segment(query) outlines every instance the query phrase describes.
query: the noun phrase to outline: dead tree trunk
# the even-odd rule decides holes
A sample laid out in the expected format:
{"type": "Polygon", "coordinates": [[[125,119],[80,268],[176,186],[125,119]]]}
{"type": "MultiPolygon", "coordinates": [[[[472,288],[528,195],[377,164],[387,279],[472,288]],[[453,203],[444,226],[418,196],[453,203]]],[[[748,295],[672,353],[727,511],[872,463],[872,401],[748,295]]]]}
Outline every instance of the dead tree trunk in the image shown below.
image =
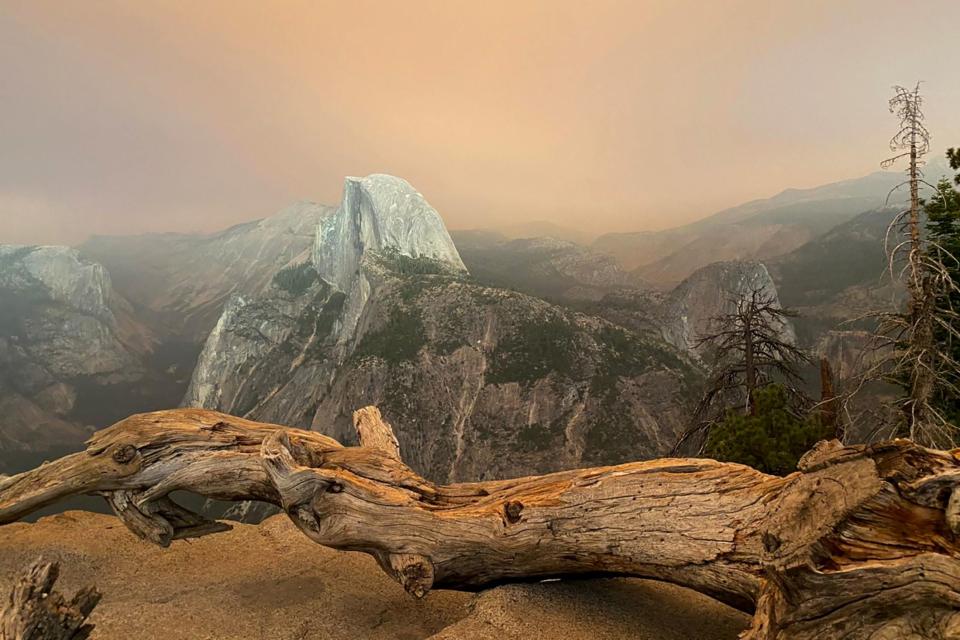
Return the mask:
{"type": "Polygon", "coordinates": [[[93,625],[87,624],[86,620],[100,600],[100,594],[93,588],[82,589],[68,602],[62,594],[53,591],[54,584],[59,576],[59,565],[38,560],[18,578],[0,614],[0,640],[85,640],[93,629],[93,625]]]}
{"type": "Polygon", "coordinates": [[[229,525],[206,520],[172,502],[167,495],[177,489],[225,500],[263,500],[280,506],[308,537],[331,548],[367,552],[409,592],[420,598],[433,588],[474,589],[506,581],[593,574],[636,576],[670,581],[710,595],[755,615],[751,640],[960,638],[960,453],[931,450],[900,440],[864,448],[824,442],[801,461],[801,471],[786,477],[769,476],[747,467],[702,459],[664,459],[499,481],[435,486],[402,464],[389,427],[371,411],[357,418],[362,446],[348,448],[318,433],[253,422],[207,410],[183,409],[133,416],[94,435],[87,450],[0,482],[0,524],[13,521],[44,505],[74,494],[101,493],[135,534],[159,544],[220,531],[229,525]]]}
{"type": "Polygon", "coordinates": [[[842,443],[845,437],[845,430],[841,415],[841,402],[837,395],[834,382],[833,370],[827,357],[820,357],[820,384],[821,390],[818,410],[822,423],[832,429],[833,438],[842,443]]]}

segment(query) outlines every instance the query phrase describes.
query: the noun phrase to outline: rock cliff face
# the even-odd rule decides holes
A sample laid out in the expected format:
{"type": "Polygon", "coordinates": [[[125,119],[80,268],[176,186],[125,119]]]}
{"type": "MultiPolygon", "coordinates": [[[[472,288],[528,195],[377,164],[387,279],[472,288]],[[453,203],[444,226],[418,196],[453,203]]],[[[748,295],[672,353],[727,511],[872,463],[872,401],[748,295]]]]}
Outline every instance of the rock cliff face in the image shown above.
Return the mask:
{"type": "MultiPolygon", "coordinates": [[[[657,314],[661,320],[662,334],[666,341],[680,349],[700,355],[697,345],[701,337],[710,332],[712,318],[735,311],[735,302],[757,289],[779,303],[777,289],[764,263],[736,261],[713,263],[696,271],[666,296],[663,306],[657,314]]],[[[786,323],[779,328],[781,338],[790,343],[796,340],[792,325],[786,323]]]]}
{"type": "Polygon", "coordinates": [[[397,428],[402,450],[413,466],[438,479],[461,480],[511,476],[664,454],[685,425],[684,407],[698,376],[683,356],[660,342],[647,339],[595,317],[582,315],[525,295],[471,284],[454,278],[427,275],[415,278],[384,278],[364,322],[365,329],[347,363],[332,382],[330,392],[320,399],[314,425],[341,438],[352,437],[348,418],[355,407],[376,403],[397,428]]]}
{"type": "Polygon", "coordinates": [[[49,449],[76,444],[85,438],[98,411],[94,397],[96,390],[137,380],[145,374],[140,355],[149,349],[152,337],[131,319],[128,304],[112,290],[109,274],[102,266],[81,258],[75,250],[65,247],[0,245],[0,452],[49,449]]]}
{"type": "MultiPolygon", "coordinates": [[[[626,289],[610,293],[600,300],[583,308],[644,335],[652,336],[672,346],[700,364],[703,355],[698,345],[700,338],[709,333],[713,318],[732,312],[735,308],[735,301],[757,288],[779,302],[777,288],[765,265],[758,262],[733,261],[710,264],[698,270],[674,289],[666,293],[648,290],[626,289]]],[[[780,328],[780,338],[791,343],[797,342],[792,323],[786,322],[780,328]]]]}
{"type": "Polygon", "coordinates": [[[230,407],[230,412],[238,415],[265,414],[289,416],[293,424],[307,426],[311,424],[309,397],[315,393],[314,387],[322,389],[340,361],[344,350],[341,333],[345,296],[320,279],[308,262],[278,273],[277,281],[261,297],[236,296],[229,301],[204,345],[183,402],[187,406],[210,407],[230,407]],[[293,389],[302,388],[307,395],[299,398],[288,397],[293,389]],[[293,274],[300,280],[287,283],[283,274],[293,274]],[[281,407],[270,408],[277,401],[281,402],[281,407]]]}
{"type": "Polygon", "coordinates": [[[465,268],[436,211],[404,181],[386,176],[347,180],[340,209],[320,225],[312,260],[277,273],[265,296],[233,298],[214,328],[199,360],[184,403],[287,424],[309,426],[348,441],[353,438],[349,415],[358,407],[376,403],[395,427],[405,458],[422,474],[443,481],[498,477],[663,454],[685,426],[684,408],[699,377],[685,356],[673,348],[600,319],[573,312],[527,295],[483,286],[467,280],[465,268]]]}
{"type": "Polygon", "coordinates": [[[457,271],[466,271],[463,263],[437,211],[406,180],[383,174],[377,174],[362,178],[346,177],[341,203],[335,214],[319,224],[313,254],[313,264],[322,278],[343,292],[349,291],[360,270],[360,262],[367,251],[376,253],[391,249],[411,258],[425,258],[435,260],[457,271]]]}

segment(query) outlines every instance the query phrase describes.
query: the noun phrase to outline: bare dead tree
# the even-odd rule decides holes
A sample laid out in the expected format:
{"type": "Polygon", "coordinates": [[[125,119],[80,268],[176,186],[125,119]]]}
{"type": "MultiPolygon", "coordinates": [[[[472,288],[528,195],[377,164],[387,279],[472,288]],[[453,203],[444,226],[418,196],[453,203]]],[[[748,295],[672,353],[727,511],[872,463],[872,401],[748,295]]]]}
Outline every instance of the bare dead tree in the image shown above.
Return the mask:
{"type": "Polygon", "coordinates": [[[697,347],[704,347],[713,364],[709,384],[694,413],[693,427],[683,434],[675,448],[676,452],[695,436],[700,441],[698,447],[701,454],[706,441],[705,436],[713,426],[722,420],[730,407],[742,406],[744,414],[752,414],[754,391],[773,383],[783,384],[799,410],[809,405],[809,400],[800,389],[799,367],[810,359],[803,351],[781,337],[784,328],[795,314],[782,308],[774,295],[762,288],[754,288],[733,300],[731,312],[714,317],[710,322],[711,332],[698,338],[697,347]]]}
{"type": "Polygon", "coordinates": [[[896,187],[891,192],[908,185],[910,191],[909,208],[900,215],[908,215],[907,225],[909,237],[909,253],[908,257],[909,275],[908,286],[913,287],[919,286],[921,272],[913,262],[914,255],[922,252],[920,220],[921,205],[919,190],[923,178],[922,167],[926,162],[922,159],[930,150],[930,134],[924,124],[923,98],[920,92],[920,82],[912,90],[899,86],[894,86],[894,95],[889,102],[890,112],[899,118],[900,128],[890,141],[890,149],[896,154],[880,163],[882,168],[889,168],[902,158],[910,158],[906,171],[908,179],[896,187]]]}
{"type": "Polygon", "coordinates": [[[891,150],[898,152],[880,165],[886,169],[899,160],[908,158],[907,179],[892,191],[909,186],[909,205],[893,219],[888,227],[885,242],[891,280],[904,282],[908,298],[906,310],[876,312],[868,315],[878,322],[871,348],[883,354],[862,376],[862,382],[881,380],[901,387],[907,392],[897,402],[899,419],[886,427],[884,436],[903,434],[924,445],[950,447],[955,444],[957,428],[936,408],[934,398],[939,388],[960,393],[952,381],[960,377],[960,364],[954,359],[951,349],[937,335],[946,335],[948,341],[960,340],[958,315],[951,302],[960,291],[953,279],[949,265],[956,264],[956,258],[936,241],[923,235],[921,224],[923,211],[919,188],[924,185],[937,189],[923,179],[923,158],[930,148],[930,134],[924,125],[923,100],[917,84],[912,90],[897,86],[889,104],[890,111],[898,117],[901,126],[890,142],[891,150]]]}
{"type": "Polygon", "coordinates": [[[820,373],[820,401],[817,405],[823,424],[832,428],[834,438],[842,443],[845,438],[845,424],[843,420],[843,413],[842,400],[835,387],[834,376],[830,361],[825,357],[821,357],[819,365],[820,373]]]}

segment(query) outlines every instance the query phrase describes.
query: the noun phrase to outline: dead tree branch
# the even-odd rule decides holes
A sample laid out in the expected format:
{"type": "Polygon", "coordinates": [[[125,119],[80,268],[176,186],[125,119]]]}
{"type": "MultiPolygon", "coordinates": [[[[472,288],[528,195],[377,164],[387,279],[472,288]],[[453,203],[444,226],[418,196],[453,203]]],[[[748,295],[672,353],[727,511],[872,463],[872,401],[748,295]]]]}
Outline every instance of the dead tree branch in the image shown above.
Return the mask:
{"type": "Polygon", "coordinates": [[[795,314],[781,307],[775,295],[763,288],[753,288],[748,293],[735,296],[730,300],[731,312],[712,317],[710,332],[700,337],[697,343],[697,348],[705,348],[707,356],[713,363],[707,387],[694,412],[692,427],[682,434],[673,450],[674,455],[686,448],[687,443],[700,441],[695,452],[703,454],[709,431],[725,418],[727,411],[734,407],[741,406],[744,413],[751,413],[754,391],[772,383],[782,383],[798,412],[812,404],[800,388],[801,379],[798,370],[801,364],[809,361],[807,354],[790,342],[782,338],[782,332],[795,314]]]}

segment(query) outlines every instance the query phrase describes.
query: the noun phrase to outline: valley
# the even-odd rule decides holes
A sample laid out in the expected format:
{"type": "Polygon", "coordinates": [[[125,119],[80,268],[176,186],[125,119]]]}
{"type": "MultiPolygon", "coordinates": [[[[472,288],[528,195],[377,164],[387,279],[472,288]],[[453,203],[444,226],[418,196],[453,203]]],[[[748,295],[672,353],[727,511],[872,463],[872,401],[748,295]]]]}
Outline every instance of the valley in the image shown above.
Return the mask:
{"type": "Polygon", "coordinates": [[[482,480],[667,455],[687,426],[707,373],[698,341],[713,319],[748,290],[765,290],[802,314],[782,330],[783,338],[838,361],[843,375],[858,368],[840,345],[856,345],[856,327],[837,329],[854,311],[875,305],[887,291],[877,284],[883,261],[878,242],[891,211],[871,208],[893,177],[875,174],[811,190],[795,190],[719,213],[689,227],[650,235],[603,236],[588,246],[569,239],[514,237],[494,231],[447,231],[439,213],[406,180],[382,175],[346,179],[339,207],[301,201],[268,218],[205,235],[95,236],[73,249],[5,248],[4,321],[10,335],[3,344],[1,405],[8,407],[0,427],[0,473],[22,469],[16,461],[78,448],[90,432],[133,413],[180,405],[214,409],[254,419],[311,428],[350,442],[350,413],[359,406],[378,404],[393,425],[413,469],[437,481],[482,480]],[[76,323],[76,341],[41,349],[43,328],[56,318],[76,323]],[[759,252],[745,245],[774,228],[803,229],[790,240],[759,252]],[[671,272],[671,250],[695,259],[671,272]],[[82,354],[93,349],[97,356],[77,369],[82,354]],[[724,234],[741,237],[736,246],[723,244],[724,234]],[[17,372],[37,370],[36,381],[17,372]]]}

